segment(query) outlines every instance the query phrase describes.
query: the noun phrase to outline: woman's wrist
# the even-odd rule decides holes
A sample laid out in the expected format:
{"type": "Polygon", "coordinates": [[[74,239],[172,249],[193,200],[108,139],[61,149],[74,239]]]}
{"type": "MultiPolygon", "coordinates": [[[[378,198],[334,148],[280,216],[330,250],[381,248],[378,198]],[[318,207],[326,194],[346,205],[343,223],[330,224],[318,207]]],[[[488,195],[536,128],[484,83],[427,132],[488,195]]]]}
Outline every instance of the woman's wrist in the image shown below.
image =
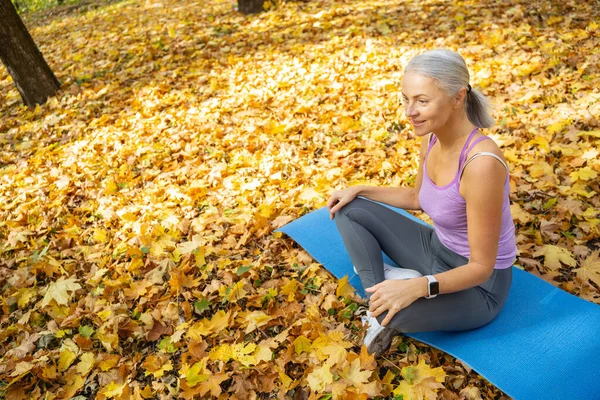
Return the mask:
{"type": "Polygon", "coordinates": [[[364,195],[365,186],[363,185],[356,185],[354,187],[356,191],[356,196],[360,196],[364,195]]]}
{"type": "Polygon", "coordinates": [[[368,198],[369,198],[370,194],[372,194],[373,189],[377,189],[377,186],[358,185],[356,186],[357,190],[356,196],[362,196],[368,198]]]}
{"type": "Polygon", "coordinates": [[[418,289],[418,298],[425,297],[429,296],[429,291],[428,286],[429,288],[429,283],[428,279],[424,276],[423,277],[415,278],[416,281],[418,281],[417,287],[418,289]]]}

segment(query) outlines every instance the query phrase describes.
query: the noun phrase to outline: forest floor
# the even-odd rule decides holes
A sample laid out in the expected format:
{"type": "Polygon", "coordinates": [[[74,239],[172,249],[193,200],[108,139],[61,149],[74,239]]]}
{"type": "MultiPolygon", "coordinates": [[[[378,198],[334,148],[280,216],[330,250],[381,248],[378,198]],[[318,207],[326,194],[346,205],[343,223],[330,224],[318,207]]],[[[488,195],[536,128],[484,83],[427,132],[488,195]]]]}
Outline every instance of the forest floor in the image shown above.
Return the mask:
{"type": "Polygon", "coordinates": [[[259,15],[243,16],[236,12],[232,1],[147,0],[103,3],[99,6],[24,16],[32,36],[62,85],[59,94],[35,109],[26,108],[5,68],[0,66],[0,390],[7,399],[99,398],[250,398],[338,399],[381,398],[502,399],[509,398],[457,358],[401,335],[386,355],[376,361],[362,349],[364,300],[354,295],[345,281],[338,281],[289,238],[273,230],[324,205],[331,191],[355,184],[412,185],[417,171],[418,146],[399,101],[403,67],[411,57],[429,48],[450,48],[463,54],[472,73],[471,85],[491,98],[497,125],[484,131],[502,148],[511,168],[511,209],[516,224],[519,255],[516,265],[581,298],[600,304],[599,218],[600,55],[599,9],[583,1],[483,1],[363,0],[284,2],[259,15]]]}

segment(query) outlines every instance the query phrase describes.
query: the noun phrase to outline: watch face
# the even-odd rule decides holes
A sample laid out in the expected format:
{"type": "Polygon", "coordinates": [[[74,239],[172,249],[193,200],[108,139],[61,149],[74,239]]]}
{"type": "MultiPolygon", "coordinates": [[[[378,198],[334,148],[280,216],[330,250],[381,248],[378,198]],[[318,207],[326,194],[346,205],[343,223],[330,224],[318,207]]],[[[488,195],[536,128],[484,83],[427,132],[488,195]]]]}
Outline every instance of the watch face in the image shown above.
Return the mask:
{"type": "Polygon", "coordinates": [[[429,286],[430,294],[431,295],[438,295],[439,293],[439,282],[435,281],[436,282],[430,282],[429,286]]]}

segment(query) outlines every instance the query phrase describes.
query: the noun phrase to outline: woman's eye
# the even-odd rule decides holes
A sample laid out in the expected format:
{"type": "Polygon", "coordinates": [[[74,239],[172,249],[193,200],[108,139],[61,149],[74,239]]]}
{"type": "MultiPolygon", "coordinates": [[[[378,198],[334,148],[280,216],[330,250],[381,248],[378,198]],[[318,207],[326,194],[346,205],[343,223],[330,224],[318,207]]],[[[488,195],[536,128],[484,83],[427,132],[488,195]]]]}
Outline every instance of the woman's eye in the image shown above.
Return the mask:
{"type": "Polygon", "coordinates": [[[425,100],[419,100],[419,103],[423,105],[428,103],[427,102],[426,100],[425,100]]]}

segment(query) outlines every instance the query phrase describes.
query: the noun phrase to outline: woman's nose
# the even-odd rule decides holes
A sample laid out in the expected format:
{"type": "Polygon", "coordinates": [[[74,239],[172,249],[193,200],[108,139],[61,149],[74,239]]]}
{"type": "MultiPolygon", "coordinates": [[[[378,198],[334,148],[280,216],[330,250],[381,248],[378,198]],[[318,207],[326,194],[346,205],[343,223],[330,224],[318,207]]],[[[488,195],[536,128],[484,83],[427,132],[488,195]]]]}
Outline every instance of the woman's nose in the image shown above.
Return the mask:
{"type": "Polygon", "coordinates": [[[409,103],[408,105],[407,103],[405,110],[406,110],[405,113],[406,116],[409,117],[416,115],[416,113],[414,105],[409,103]]]}

